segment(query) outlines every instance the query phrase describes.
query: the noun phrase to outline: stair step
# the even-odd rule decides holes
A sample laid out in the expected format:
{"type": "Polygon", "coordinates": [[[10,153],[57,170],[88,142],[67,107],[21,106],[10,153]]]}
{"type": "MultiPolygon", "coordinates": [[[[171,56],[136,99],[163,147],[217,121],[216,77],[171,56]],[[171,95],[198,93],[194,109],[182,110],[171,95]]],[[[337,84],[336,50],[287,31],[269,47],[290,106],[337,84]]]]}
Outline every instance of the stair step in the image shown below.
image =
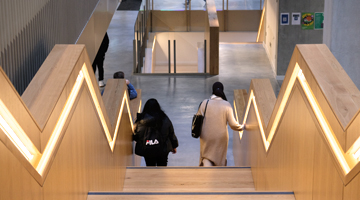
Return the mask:
{"type": "Polygon", "coordinates": [[[89,192],[87,200],[129,200],[142,199],[146,200],[161,199],[170,199],[174,200],[193,199],[216,199],[223,200],[221,199],[232,200],[232,199],[241,200],[295,200],[294,194],[291,192],[89,192]]]}
{"type": "Polygon", "coordinates": [[[255,191],[254,185],[250,168],[246,167],[127,167],[126,172],[123,192],[89,192],[87,200],[117,200],[119,199],[126,200],[145,199],[143,200],[164,199],[180,200],[187,199],[223,199],[230,200],[234,199],[241,200],[295,200],[293,192],[263,192],[255,191]]]}
{"type": "Polygon", "coordinates": [[[255,190],[250,168],[232,167],[169,167],[127,167],[123,192],[254,192],[255,190]]]}

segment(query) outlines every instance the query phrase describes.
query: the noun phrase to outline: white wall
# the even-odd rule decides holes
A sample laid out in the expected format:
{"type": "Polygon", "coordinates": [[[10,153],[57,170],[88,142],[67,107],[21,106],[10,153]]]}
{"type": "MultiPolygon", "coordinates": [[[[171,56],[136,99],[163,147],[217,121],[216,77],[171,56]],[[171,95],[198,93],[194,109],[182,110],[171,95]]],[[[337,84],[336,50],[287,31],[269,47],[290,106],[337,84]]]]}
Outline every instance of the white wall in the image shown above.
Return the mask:
{"type": "Polygon", "coordinates": [[[198,42],[204,42],[204,34],[200,32],[201,33],[193,32],[165,32],[163,33],[158,33],[156,34],[155,57],[156,57],[155,61],[155,65],[168,65],[168,40],[170,40],[171,60],[171,64],[173,64],[174,58],[174,51],[173,53],[174,45],[173,47],[174,42],[172,41],[176,40],[176,65],[197,65],[198,59],[198,53],[197,48],[198,42]]]}

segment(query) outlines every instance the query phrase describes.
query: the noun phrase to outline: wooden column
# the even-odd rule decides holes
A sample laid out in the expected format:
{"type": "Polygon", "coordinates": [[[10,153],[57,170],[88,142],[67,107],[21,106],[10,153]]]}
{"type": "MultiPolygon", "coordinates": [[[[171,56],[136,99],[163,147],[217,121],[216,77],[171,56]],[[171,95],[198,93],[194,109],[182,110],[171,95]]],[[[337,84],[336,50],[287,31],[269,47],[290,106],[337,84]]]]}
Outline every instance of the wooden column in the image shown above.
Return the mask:
{"type": "Polygon", "coordinates": [[[218,75],[219,73],[219,23],[216,9],[214,0],[207,0],[206,3],[206,7],[207,15],[205,23],[206,24],[205,29],[205,37],[204,37],[207,42],[206,48],[206,61],[207,59],[206,66],[206,71],[210,73],[212,75],[218,75]]]}

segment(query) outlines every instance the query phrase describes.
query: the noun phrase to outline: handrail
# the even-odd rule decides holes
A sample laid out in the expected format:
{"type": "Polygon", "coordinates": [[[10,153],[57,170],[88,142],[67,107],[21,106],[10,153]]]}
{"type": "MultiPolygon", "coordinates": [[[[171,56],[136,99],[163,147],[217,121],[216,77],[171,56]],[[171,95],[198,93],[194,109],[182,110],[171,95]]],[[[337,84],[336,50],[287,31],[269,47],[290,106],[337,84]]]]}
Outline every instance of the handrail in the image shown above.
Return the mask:
{"type": "MultiPolygon", "coordinates": [[[[293,100],[292,96],[296,88],[300,91],[309,111],[313,117],[316,126],[319,131],[331,158],[345,188],[355,178],[360,170],[359,157],[360,159],[360,135],[358,127],[360,104],[359,102],[360,92],[325,45],[297,45],[292,56],[288,69],[277,100],[273,105],[260,102],[257,100],[265,97],[261,94],[266,90],[272,90],[271,86],[264,84],[258,87],[254,86],[261,80],[252,80],[248,102],[244,113],[243,123],[250,124],[249,128],[252,129],[255,122],[260,131],[263,149],[268,157],[279,132],[284,116],[288,112],[287,108],[293,100]],[[251,112],[256,114],[250,120],[249,117],[251,112]],[[270,108],[270,112],[265,110],[270,108]]],[[[277,143],[277,148],[285,144],[281,144],[277,143]]],[[[242,138],[243,131],[238,136],[242,138]]],[[[319,154],[314,150],[313,154],[319,154]]],[[[306,127],[307,123],[302,126],[306,127]]]]}
{"type": "MultiPolygon", "coordinates": [[[[126,85],[124,80],[116,80],[114,87],[119,87],[117,96],[122,100],[111,104],[112,108],[107,110],[115,113],[107,113],[106,108],[101,95],[84,45],[56,45],[23,95],[23,100],[18,94],[2,69],[0,67],[0,129],[0,139],[4,144],[20,162],[33,178],[37,181],[40,186],[43,186],[65,136],[70,123],[76,119],[71,119],[77,108],[84,105],[79,103],[85,94],[89,94],[88,101],[92,103],[94,109],[90,106],[87,110],[94,110],[100,122],[106,138],[110,152],[114,153],[115,147],[121,145],[115,142],[120,133],[125,133],[131,138],[133,120],[130,108],[128,95],[126,85]],[[129,127],[125,130],[120,124],[124,119],[122,114],[128,115],[129,127]],[[111,114],[113,122],[108,118],[111,114]]],[[[114,95],[104,95],[104,98],[110,98],[114,95]]],[[[138,105],[139,109],[141,105],[141,100],[140,100],[138,105]]]]}

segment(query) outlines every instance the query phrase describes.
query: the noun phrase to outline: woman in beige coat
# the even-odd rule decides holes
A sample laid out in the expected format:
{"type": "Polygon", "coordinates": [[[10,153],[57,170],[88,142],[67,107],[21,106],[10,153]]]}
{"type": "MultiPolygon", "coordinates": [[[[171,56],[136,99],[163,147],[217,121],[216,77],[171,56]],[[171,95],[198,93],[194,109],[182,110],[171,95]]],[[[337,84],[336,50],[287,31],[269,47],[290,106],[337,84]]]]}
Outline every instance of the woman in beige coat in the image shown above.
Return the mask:
{"type": "Polygon", "coordinates": [[[213,84],[213,94],[208,101],[206,98],[202,103],[197,113],[204,115],[205,108],[207,103],[206,111],[203,123],[202,131],[200,137],[200,166],[226,166],[226,159],[228,144],[229,137],[227,128],[227,124],[229,124],[231,128],[236,131],[242,130],[244,126],[240,124],[236,121],[234,117],[233,110],[230,104],[227,100],[225,95],[223,91],[224,88],[222,83],[218,82],[213,84]]]}

